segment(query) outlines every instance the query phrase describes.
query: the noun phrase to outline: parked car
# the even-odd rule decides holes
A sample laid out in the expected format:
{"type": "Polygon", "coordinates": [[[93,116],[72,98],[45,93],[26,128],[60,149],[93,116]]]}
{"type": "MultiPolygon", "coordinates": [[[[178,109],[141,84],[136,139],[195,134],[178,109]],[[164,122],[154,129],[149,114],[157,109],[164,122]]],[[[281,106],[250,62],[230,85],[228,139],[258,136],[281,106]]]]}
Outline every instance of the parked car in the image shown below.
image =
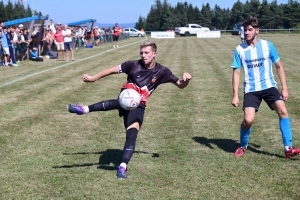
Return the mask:
{"type": "Polygon", "coordinates": [[[242,25],[241,23],[236,23],[233,28],[233,29],[232,35],[239,35],[240,33],[240,29],[242,25]]]}
{"type": "Polygon", "coordinates": [[[140,31],[134,28],[124,28],[124,33],[128,33],[130,37],[143,37],[145,36],[145,32],[140,31]]]}
{"type": "Polygon", "coordinates": [[[206,27],[203,27],[197,24],[187,24],[183,27],[175,27],[175,34],[178,35],[184,36],[195,35],[198,33],[196,32],[206,31],[210,31],[210,29],[206,27]]]}

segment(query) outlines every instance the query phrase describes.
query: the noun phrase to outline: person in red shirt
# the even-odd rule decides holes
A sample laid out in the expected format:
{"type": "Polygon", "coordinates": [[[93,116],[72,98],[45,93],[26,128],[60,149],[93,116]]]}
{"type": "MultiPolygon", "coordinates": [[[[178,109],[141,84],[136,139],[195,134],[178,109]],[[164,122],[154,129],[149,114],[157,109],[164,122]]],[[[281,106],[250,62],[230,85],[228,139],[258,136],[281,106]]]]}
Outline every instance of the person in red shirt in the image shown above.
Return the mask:
{"type": "Polygon", "coordinates": [[[55,35],[54,33],[55,43],[57,48],[58,54],[57,53],[58,57],[57,56],[58,60],[60,60],[60,56],[59,55],[61,54],[61,58],[64,58],[63,54],[64,50],[64,40],[62,34],[62,30],[60,26],[58,26],[55,35]],[[61,53],[59,53],[60,51],[61,53]]]}
{"type": "Polygon", "coordinates": [[[119,37],[119,33],[120,35],[121,30],[118,25],[118,24],[117,22],[113,28],[113,38],[114,48],[119,48],[118,43],[119,37]]]}

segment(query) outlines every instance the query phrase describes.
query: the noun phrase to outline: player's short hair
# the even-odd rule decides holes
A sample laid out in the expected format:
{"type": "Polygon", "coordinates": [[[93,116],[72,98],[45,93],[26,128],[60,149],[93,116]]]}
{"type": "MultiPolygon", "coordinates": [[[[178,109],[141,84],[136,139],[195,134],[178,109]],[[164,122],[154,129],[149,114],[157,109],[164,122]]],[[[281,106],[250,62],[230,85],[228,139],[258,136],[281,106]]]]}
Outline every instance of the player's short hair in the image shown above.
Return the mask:
{"type": "Polygon", "coordinates": [[[257,18],[257,17],[252,16],[250,15],[242,24],[243,27],[246,27],[250,25],[251,26],[254,28],[259,28],[259,22],[257,18]]]}
{"type": "Polygon", "coordinates": [[[145,48],[143,47],[151,46],[152,50],[152,51],[156,52],[157,51],[157,47],[155,42],[148,40],[144,40],[140,45],[140,49],[145,48]]]}

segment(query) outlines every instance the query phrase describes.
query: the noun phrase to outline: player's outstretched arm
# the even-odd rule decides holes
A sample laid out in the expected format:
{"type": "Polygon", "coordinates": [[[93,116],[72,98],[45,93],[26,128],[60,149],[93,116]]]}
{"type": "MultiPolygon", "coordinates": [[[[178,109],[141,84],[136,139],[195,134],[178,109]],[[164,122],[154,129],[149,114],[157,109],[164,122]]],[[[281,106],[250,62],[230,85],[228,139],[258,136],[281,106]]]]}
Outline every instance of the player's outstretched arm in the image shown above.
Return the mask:
{"type": "Polygon", "coordinates": [[[182,79],[179,79],[175,84],[178,88],[182,89],[186,87],[189,83],[190,79],[191,81],[192,76],[187,72],[185,72],[182,77],[182,79]]]}
{"type": "Polygon", "coordinates": [[[238,89],[239,85],[240,71],[239,69],[233,69],[232,80],[233,93],[233,97],[231,103],[234,107],[237,107],[239,104],[238,89]]]}
{"type": "Polygon", "coordinates": [[[118,66],[113,66],[115,67],[108,68],[100,72],[99,73],[92,76],[88,75],[89,74],[85,74],[82,76],[82,80],[85,82],[93,82],[97,81],[97,80],[109,75],[113,74],[117,74],[118,72],[118,66]]]}

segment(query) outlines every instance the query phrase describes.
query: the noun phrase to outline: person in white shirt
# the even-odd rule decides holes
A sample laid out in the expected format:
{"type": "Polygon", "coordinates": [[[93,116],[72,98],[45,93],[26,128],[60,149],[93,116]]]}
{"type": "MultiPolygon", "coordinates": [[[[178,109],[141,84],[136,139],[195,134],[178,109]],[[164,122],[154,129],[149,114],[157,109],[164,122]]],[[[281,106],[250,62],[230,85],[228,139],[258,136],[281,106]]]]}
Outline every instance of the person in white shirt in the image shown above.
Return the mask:
{"type": "Polygon", "coordinates": [[[73,48],[72,39],[72,33],[70,29],[69,29],[67,24],[65,24],[63,29],[62,31],[62,35],[64,39],[64,45],[66,57],[66,61],[69,61],[69,58],[68,51],[71,51],[72,61],[76,60],[74,58],[74,52],[72,46],[73,48]]]}

